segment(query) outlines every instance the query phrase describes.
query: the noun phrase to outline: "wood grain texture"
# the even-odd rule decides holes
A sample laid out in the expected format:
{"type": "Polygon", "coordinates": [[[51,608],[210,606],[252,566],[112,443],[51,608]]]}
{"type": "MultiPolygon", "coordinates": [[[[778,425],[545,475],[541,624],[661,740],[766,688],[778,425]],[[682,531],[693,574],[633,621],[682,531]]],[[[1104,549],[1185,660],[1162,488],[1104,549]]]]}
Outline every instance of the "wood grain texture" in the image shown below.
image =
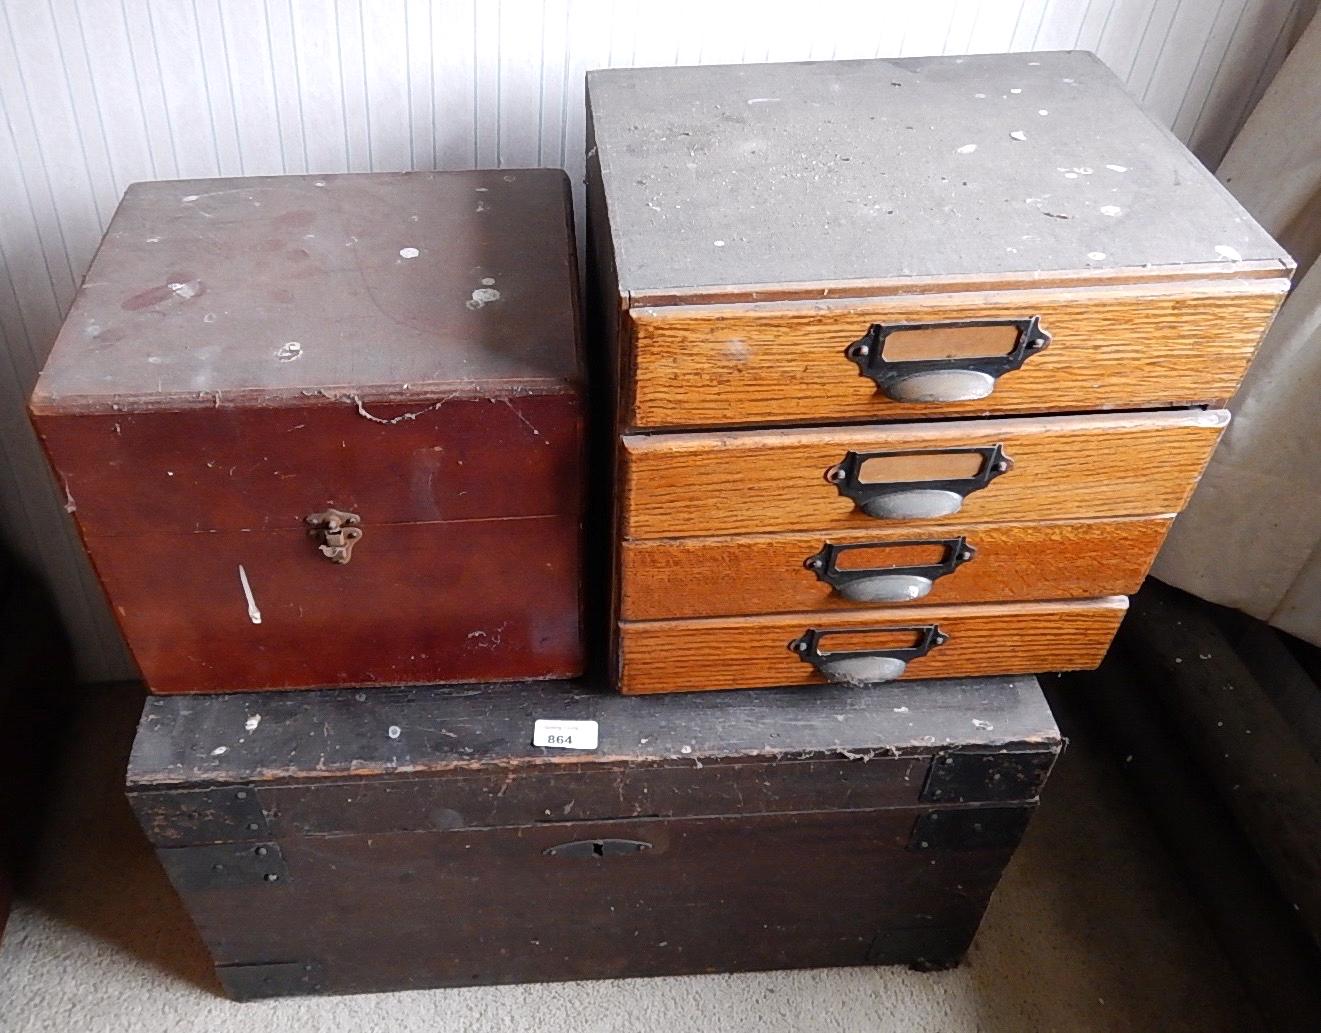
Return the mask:
{"type": "Polygon", "coordinates": [[[1101,518],[1176,513],[1184,507],[1229,417],[1225,412],[1179,411],[839,428],[691,434],[627,435],[623,437],[622,534],[631,538],[659,538],[811,530],[829,532],[876,527],[918,529],[937,521],[881,521],[866,515],[824,478],[826,471],[850,450],[921,450],[1002,443],[1014,468],[967,497],[958,518],[972,523],[1101,518]]]}
{"type": "Polygon", "coordinates": [[[1092,668],[1101,662],[1128,605],[1124,597],[1081,601],[1017,603],[855,610],[829,614],[801,614],[690,620],[625,622],[620,623],[619,692],[633,694],[820,685],[826,680],[815,669],[788,649],[788,644],[808,629],[866,629],[936,624],[949,640],[908,665],[902,679],[937,678],[1092,668]]]}
{"type": "MultiPolygon", "coordinates": [[[[150,698],[143,709],[126,778],[130,802],[214,958],[221,966],[293,961],[312,968],[312,989],[324,992],[757,968],[951,960],[961,955],[1063,742],[1036,680],[1024,677],[867,687],[823,686],[811,693],[751,692],[666,699],[624,698],[593,681],[402,689],[150,698]],[[275,883],[212,878],[210,856],[219,843],[247,856],[260,845],[277,845],[290,876],[275,883]],[[593,752],[546,749],[530,744],[532,717],[598,720],[601,747],[593,752]],[[606,856],[549,854],[567,843],[625,838],[650,844],[644,851],[606,856]],[[924,842],[914,831],[933,814],[970,834],[924,842]],[[996,818],[1000,835],[978,838],[969,821],[996,818]]],[[[227,987],[242,970],[220,969],[227,987]]]]}
{"type": "Polygon", "coordinates": [[[804,302],[849,299],[872,299],[882,296],[944,294],[954,291],[979,292],[1032,289],[1088,287],[1111,285],[1135,286],[1220,280],[1269,279],[1290,276],[1295,268],[1294,262],[1278,259],[1233,262],[1195,262],[1169,267],[1140,266],[1070,271],[1021,270],[1011,273],[949,274],[922,281],[909,276],[860,278],[829,281],[813,280],[770,284],[725,284],[697,289],[650,290],[632,289],[627,292],[632,307],[754,303],[790,301],[804,302]]]}
{"type": "MultiPolygon", "coordinates": [[[[910,846],[915,823],[928,807],[681,819],[546,822],[501,829],[429,828],[373,835],[300,836],[278,841],[291,877],[276,890],[256,884],[200,888],[178,878],[194,846],[159,851],[232,996],[270,996],[230,984],[229,972],[276,958],[295,959],[315,969],[314,983],[300,992],[341,993],[514,983],[889,963],[954,965],[964,953],[1035,804],[994,807],[997,819],[1013,812],[1012,839],[987,845],[924,850],[910,846]],[[603,840],[644,842],[647,848],[621,857],[555,856],[568,844],[603,840]]],[[[445,786],[434,786],[421,822],[446,810],[445,786]]],[[[835,768],[836,785],[849,776],[835,768]]]]}
{"type": "Polygon", "coordinates": [[[329,563],[304,528],[87,539],[88,546],[115,613],[148,687],[156,693],[210,692],[572,677],[582,673],[580,524],[577,515],[366,526],[348,564],[329,563]]]}
{"type": "Polygon", "coordinates": [[[633,308],[629,313],[631,377],[625,380],[624,426],[645,429],[694,426],[881,419],[1152,407],[1200,402],[1233,394],[1288,288],[1288,279],[1273,279],[959,293],[832,301],[633,308]],[[899,403],[884,396],[843,353],[874,324],[1025,318],[1038,315],[1052,342],[1017,370],[1001,376],[988,398],[954,403],[899,403]]]}
{"type": "Polygon", "coordinates": [[[86,415],[38,414],[33,419],[64,491],[67,506],[86,536],[105,537],[302,526],[303,517],[331,506],[359,513],[367,524],[532,516],[581,511],[584,400],[580,391],[507,398],[459,398],[401,404],[358,400],[351,396],[304,399],[301,405],[86,415]]]}
{"type": "MultiPolygon", "coordinates": [[[[855,609],[859,604],[842,596],[803,564],[828,542],[839,545],[948,539],[963,535],[975,557],[936,581],[928,595],[904,608],[934,604],[1082,598],[1132,593],[1138,590],[1173,519],[1168,517],[994,525],[944,523],[925,526],[920,533],[884,528],[821,534],[785,534],[625,541],[622,546],[621,616],[628,621],[855,609]]],[[[872,565],[890,564],[885,550],[876,550],[872,565]]]]}
{"type": "Polygon", "coordinates": [[[565,393],[398,404],[315,398],[293,407],[230,407],[118,414],[40,415],[35,421],[121,630],[149,687],[155,692],[218,692],[320,686],[568,676],[582,671],[580,599],[583,495],[583,397],[565,393]],[[359,515],[363,534],[348,565],[333,565],[317,552],[304,519],[332,507],[359,515]],[[251,622],[238,571],[245,569],[263,622],[251,622]]]}

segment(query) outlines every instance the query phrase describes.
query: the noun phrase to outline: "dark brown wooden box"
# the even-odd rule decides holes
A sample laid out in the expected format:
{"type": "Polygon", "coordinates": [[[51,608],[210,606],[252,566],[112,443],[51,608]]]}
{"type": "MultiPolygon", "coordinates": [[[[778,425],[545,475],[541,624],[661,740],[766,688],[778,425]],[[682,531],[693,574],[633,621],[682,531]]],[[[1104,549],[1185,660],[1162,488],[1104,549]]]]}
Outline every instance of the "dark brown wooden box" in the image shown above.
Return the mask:
{"type": "Polygon", "coordinates": [[[580,560],[584,386],[577,323],[576,263],[567,177],[557,170],[297,176],[135,184],[128,189],[40,377],[31,404],[33,419],[117,618],[150,689],[161,693],[574,677],[582,672],[580,560]],[[343,543],[326,523],[336,510],[355,516],[343,543]]]}
{"type": "Polygon", "coordinates": [[[1030,677],[853,687],[629,698],[571,683],[150,698],[144,710],[126,779],[131,804],[214,958],[221,985],[235,998],[556,980],[884,963],[947,967],[963,956],[1063,742],[1038,686],[1030,677]],[[601,742],[594,752],[533,747],[530,743],[537,718],[596,720],[601,742]]]}

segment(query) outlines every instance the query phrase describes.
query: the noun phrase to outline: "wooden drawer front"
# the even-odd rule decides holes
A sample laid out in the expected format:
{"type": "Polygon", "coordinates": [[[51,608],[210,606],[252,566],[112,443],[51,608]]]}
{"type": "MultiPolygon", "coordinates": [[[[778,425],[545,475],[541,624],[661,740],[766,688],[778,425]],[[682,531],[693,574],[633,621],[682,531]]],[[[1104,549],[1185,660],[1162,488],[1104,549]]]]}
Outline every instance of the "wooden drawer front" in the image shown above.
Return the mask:
{"type": "Polygon", "coordinates": [[[931,586],[916,604],[1088,598],[1137,591],[1173,519],[1168,517],[1027,524],[973,525],[938,524],[923,528],[922,533],[881,528],[824,535],[812,533],[629,541],[622,545],[620,614],[623,619],[644,620],[856,609],[870,592],[908,589],[916,577],[926,577],[931,586]],[[859,583],[863,570],[891,570],[888,583],[859,583]],[[894,580],[904,569],[920,571],[905,581],[894,580]],[[806,564],[810,559],[822,564],[821,576],[806,564]]]}
{"type": "MultiPolygon", "coordinates": [[[[1234,391],[1289,285],[1285,278],[1150,285],[916,295],[863,300],[637,308],[630,311],[632,349],[631,392],[622,399],[623,425],[640,429],[744,424],[907,419],[938,416],[1158,407],[1228,398],[1234,391]],[[1050,343],[1031,351],[1018,369],[999,375],[989,396],[966,401],[901,401],[888,396],[844,352],[872,328],[974,321],[1027,320],[1036,316],[1050,343]]],[[[931,333],[905,335],[902,372],[913,370],[912,360],[967,352],[968,345],[931,333]]],[[[994,335],[991,347],[1009,352],[1014,334],[994,335]]],[[[880,352],[887,358],[899,353],[895,337],[880,352]]]]}
{"type": "MultiPolygon", "coordinates": [[[[901,678],[941,678],[1092,668],[1101,661],[1127,608],[1127,599],[1115,597],[1096,600],[860,610],[829,613],[620,623],[619,691],[628,694],[812,685],[828,680],[788,647],[811,628],[839,632],[867,629],[867,637],[890,646],[897,638],[886,630],[935,627],[947,639],[922,657],[909,662],[901,678]]],[[[864,648],[855,640],[848,648],[864,648]]]]}
{"type": "Polygon", "coordinates": [[[831,532],[842,529],[913,528],[949,520],[948,515],[938,519],[882,519],[868,515],[825,478],[850,452],[922,452],[1000,446],[1013,468],[966,496],[956,519],[970,523],[1089,519],[1175,513],[1182,509],[1229,418],[1225,411],[1175,411],[1167,412],[794,430],[745,431],[721,434],[627,435],[623,437],[622,532],[628,538],[682,537],[808,530],[831,532]]]}

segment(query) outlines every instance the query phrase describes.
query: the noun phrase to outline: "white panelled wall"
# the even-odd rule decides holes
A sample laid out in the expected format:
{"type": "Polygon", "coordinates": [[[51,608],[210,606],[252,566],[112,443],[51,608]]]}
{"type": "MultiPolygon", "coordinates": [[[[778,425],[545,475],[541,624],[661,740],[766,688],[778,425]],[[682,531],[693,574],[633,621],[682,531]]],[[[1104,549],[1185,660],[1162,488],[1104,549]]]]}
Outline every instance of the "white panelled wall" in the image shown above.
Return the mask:
{"type": "Polygon", "coordinates": [[[683,0],[0,0],[0,466],[0,536],[46,576],[72,630],[86,678],[131,677],[132,668],[26,421],[23,403],[122,191],[135,180],[309,172],[547,166],[564,166],[576,183],[581,212],[584,72],[594,67],[874,57],[1079,48],[1096,51],[1151,110],[1213,168],[1315,8],[1315,0],[683,0]]]}

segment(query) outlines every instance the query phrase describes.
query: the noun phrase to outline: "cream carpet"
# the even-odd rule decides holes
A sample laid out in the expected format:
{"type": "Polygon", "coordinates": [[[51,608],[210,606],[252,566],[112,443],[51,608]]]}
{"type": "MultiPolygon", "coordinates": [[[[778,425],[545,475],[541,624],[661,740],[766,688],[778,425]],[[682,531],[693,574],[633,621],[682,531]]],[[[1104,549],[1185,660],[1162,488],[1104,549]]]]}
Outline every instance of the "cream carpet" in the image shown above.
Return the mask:
{"type": "Polygon", "coordinates": [[[234,1004],[219,996],[204,952],[117,791],[135,712],[130,699],[115,697],[87,709],[65,761],[36,883],[17,906],[0,949],[0,1030],[4,1033],[288,1033],[312,1031],[379,1033],[509,1033],[555,1029],[577,1033],[752,1033],[1119,1033],[1238,1033],[1262,1027],[1113,765],[1075,744],[1058,767],[1025,842],[1006,875],[967,962],[955,971],[923,975],[899,968],[834,970],[559,984],[234,1004]]]}

